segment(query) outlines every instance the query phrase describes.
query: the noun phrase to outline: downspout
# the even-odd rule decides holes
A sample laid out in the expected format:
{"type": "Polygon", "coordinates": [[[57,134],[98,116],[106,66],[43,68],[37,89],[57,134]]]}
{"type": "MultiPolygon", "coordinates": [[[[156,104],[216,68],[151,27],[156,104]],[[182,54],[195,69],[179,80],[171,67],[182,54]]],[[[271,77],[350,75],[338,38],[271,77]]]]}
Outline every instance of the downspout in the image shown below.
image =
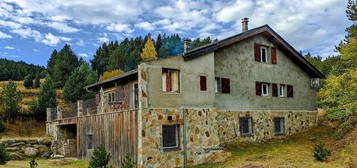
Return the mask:
{"type": "Polygon", "coordinates": [[[186,120],[186,110],[184,109],[182,109],[183,126],[183,168],[186,168],[187,166],[187,128],[186,123],[187,125],[186,120]]]}

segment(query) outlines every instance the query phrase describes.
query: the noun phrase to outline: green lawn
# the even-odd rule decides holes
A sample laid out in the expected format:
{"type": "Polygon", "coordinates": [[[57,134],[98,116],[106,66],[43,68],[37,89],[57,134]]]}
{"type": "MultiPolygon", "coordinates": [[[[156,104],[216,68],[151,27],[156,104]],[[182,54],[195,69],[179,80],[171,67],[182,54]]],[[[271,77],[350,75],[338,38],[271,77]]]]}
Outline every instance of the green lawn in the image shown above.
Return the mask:
{"type": "MultiPolygon", "coordinates": [[[[72,159],[60,159],[46,160],[40,159],[42,160],[37,160],[38,166],[38,168],[86,168],[88,167],[88,163],[87,161],[72,159]]],[[[10,161],[5,165],[0,165],[0,168],[29,168],[29,160],[25,160],[23,161],[10,161]]]]}
{"type": "Polygon", "coordinates": [[[201,165],[194,168],[260,168],[335,168],[357,168],[357,129],[356,129],[342,140],[335,140],[333,133],[335,130],[328,126],[323,125],[306,132],[287,138],[289,139],[272,140],[268,142],[259,144],[242,144],[234,146],[229,149],[232,153],[232,157],[225,162],[219,164],[201,165]],[[326,142],[326,146],[332,151],[332,156],[327,161],[323,162],[315,161],[313,157],[313,149],[315,144],[320,141],[326,142]]]}

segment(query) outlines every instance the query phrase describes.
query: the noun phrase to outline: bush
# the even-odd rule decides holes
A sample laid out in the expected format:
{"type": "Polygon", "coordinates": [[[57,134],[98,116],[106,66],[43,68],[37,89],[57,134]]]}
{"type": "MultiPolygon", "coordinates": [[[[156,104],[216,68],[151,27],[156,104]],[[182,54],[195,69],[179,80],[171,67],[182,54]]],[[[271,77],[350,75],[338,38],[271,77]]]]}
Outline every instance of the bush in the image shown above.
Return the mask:
{"type": "Polygon", "coordinates": [[[34,79],[32,74],[30,74],[26,76],[24,80],[24,86],[27,88],[32,88],[33,86],[33,79],[34,79]]]}
{"type": "Polygon", "coordinates": [[[36,162],[36,158],[35,157],[31,158],[31,160],[29,162],[29,164],[30,168],[37,168],[38,167],[38,163],[36,162]]]}
{"type": "Polygon", "coordinates": [[[130,155],[127,154],[123,161],[122,160],[121,167],[124,168],[134,168],[135,166],[135,162],[133,161],[132,160],[130,156],[130,155]]]}
{"type": "Polygon", "coordinates": [[[319,161],[323,161],[327,160],[328,156],[331,156],[331,151],[325,148],[325,144],[321,142],[320,143],[315,145],[314,151],[314,155],[315,159],[319,161]]]}
{"type": "Polygon", "coordinates": [[[6,148],[4,144],[0,144],[0,165],[3,165],[7,163],[7,160],[8,162],[11,158],[9,154],[7,153],[6,148]]]}
{"type": "Polygon", "coordinates": [[[0,118],[0,133],[3,133],[5,130],[6,129],[5,126],[3,119],[0,118]]]}
{"type": "Polygon", "coordinates": [[[108,166],[109,161],[111,156],[110,157],[110,153],[107,153],[104,147],[104,145],[100,145],[99,147],[94,150],[89,163],[89,167],[87,168],[109,168],[112,166],[108,166]]]}

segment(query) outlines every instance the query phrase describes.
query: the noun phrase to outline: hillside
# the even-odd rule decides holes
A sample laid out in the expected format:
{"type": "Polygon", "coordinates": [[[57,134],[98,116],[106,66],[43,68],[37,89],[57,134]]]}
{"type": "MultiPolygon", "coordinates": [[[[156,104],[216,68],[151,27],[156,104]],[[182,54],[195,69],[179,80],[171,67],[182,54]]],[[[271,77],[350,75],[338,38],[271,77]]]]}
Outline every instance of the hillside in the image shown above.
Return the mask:
{"type": "Polygon", "coordinates": [[[35,75],[37,74],[41,74],[44,70],[45,72],[45,68],[43,67],[31,64],[28,64],[22,61],[17,62],[15,61],[5,59],[1,58],[0,61],[0,70],[1,68],[0,75],[0,81],[6,81],[11,79],[12,80],[16,81],[20,80],[24,80],[25,76],[31,74],[35,75]]]}

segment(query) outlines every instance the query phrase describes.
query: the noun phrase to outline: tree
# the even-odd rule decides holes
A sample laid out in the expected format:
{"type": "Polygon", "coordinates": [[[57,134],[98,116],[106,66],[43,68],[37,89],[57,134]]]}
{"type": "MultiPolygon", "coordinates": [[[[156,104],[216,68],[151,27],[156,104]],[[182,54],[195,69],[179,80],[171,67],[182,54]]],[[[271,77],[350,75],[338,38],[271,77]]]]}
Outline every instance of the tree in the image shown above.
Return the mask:
{"type": "Polygon", "coordinates": [[[110,153],[107,153],[104,147],[104,145],[100,145],[99,147],[94,150],[89,163],[89,167],[87,168],[109,168],[108,164],[110,160],[111,156],[110,153]]]}
{"type": "Polygon", "coordinates": [[[78,58],[74,53],[71,48],[70,45],[67,44],[56,54],[53,65],[53,70],[52,75],[50,72],[51,77],[55,83],[56,87],[63,87],[65,83],[68,79],[72,72],[79,66],[79,62],[78,58]]]}
{"type": "Polygon", "coordinates": [[[49,76],[45,78],[45,82],[41,85],[40,92],[38,97],[38,101],[34,102],[34,103],[31,108],[31,110],[40,120],[44,120],[46,116],[46,109],[49,108],[55,108],[57,104],[56,99],[56,90],[55,85],[52,79],[49,76]]]}
{"type": "Polygon", "coordinates": [[[147,40],[144,48],[140,56],[144,61],[147,61],[157,59],[157,53],[153,42],[150,36],[149,36],[147,40]]]}
{"type": "Polygon", "coordinates": [[[31,74],[35,74],[40,73],[40,74],[45,71],[45,68],[43,67],[31,64],[28,64],[22,61],[17,62],[1,58],[0,59],[0,81],[6,81],[11,80],[15,81],[24,80],[27,75],[31,74]]]}
{"type": "Polygon", "coordinates": [[[58,53],[56,49],[51,53],[51,54],[49,59],[47,63],[47,70],[51,77],[52,75],[53,77],[54,72],[55,60],[56,62],[57,55],[58,53]]]}
{"type": "Polygon", "coordinates": [[[1,101],[0,101],[4,110],[4,117],[8,119],[12,119],[16,117],[18,114],[21,108],[20,105],[19,105],[22,99],[21,93],[17,91],[17,86],[15,82],[11,81],[8,84],[4,85],[1,93],[0,96],[1,101]]]}
{"type": "Polygon", "coordinates": [[[357,1],[349,0],[348,1],[348,3],[346,12],[348,19],[352,21],[356,21],[357,19],[357,1]]]}
{"type": "Polygon", "coordinates": [[[123,73],[125,73],[121,70],[112,70],[114,71],[104,72],[104,73],[101,77],[100,75],[99,81],[101,81],[114,77],[119,75],[123,73]]]}
{"type": "Polygon", "coordinates": [[[64,87],[64,100],[68,102],[74,102],[78,100],[83,99],[81,100],[92,98],[94,97],[94,93],[90,93],[85,90],[84,87],[88,85],[92,84],[96,82],[98,77],[96,73],[90,67],[88,63],[84,63],[74,71],[67,81],[64,87]]]}
{"type": "Polygon", "coordinates": [[[32,74],[30,74],[26,76],[24,80],[24,85],[26,88],[30,88],[33,87],[33,82],[34,78],[32,74]]]}
{"type": "Polygon", "coordinates": [[[38,74],[36,74],[36,76],[34,80],[33,88],[39,88],[40,86],[40,75],[38,74]]]}

